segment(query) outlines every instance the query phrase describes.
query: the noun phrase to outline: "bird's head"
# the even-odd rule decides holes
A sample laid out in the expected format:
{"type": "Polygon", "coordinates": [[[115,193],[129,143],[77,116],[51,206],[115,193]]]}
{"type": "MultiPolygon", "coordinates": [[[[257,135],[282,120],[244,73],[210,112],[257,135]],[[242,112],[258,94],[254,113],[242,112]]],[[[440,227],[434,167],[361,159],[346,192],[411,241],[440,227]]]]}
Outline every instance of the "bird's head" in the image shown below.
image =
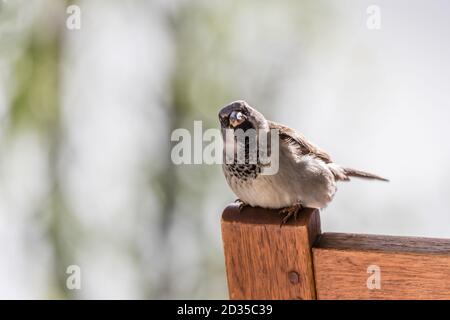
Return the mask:
{"type": "Polygon", "coordinates": [[[260,130],[268,131],[269,127],[267,121],[263,115],[255,109],[251,107],[248,103],[242,100],[238,100],[229,104],[221,109],[219,113],[219,118],[222,129],[230,129],[234,130],[241,129],[245,132],[249,129],[260,130]]]}

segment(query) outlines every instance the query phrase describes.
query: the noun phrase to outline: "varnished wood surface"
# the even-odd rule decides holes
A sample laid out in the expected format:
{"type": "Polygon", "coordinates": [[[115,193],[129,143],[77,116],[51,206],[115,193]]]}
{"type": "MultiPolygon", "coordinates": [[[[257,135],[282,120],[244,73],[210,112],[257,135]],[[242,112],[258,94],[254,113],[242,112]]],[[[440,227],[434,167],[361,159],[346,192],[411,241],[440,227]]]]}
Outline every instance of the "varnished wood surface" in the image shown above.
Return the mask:
{"type": "Polygon", "coordinates": [[[319,212],[315,210],[304,210],[297,221],[292,221],[280,228],[281,218],[276,210],[268,210],[248,207],[240,212],[235,204],[225,208],[222,218],[222,229],[230,299],[419,299],[450,299],[450,239],[445,239],[338,233],[329,233],[321,234],[319,212]],[[379,270],[379,288],[367,285],[368,279],[373,277],[374,268],[379,270]]]}
{"type": "Polygon", "coordinates": [[[313,249],[313,256],[316,290],[318,299],[450,299],[450,240],[444,239],[383,236],[375,235],[345,234],[337,233],[325,233],[319,237],[313,249]],[[367,272],[370,266],[378,266],[380,273],[380,288],[368,289],[367,280],[373,274],[367,272]]]}
{"type": "Polygon", "coordinates": [[[444,254],[450,254],[450,239],[429,238],[415,237],[386,236],[382,235],[355,234],[348,233],[326,233],[319,237],[316,246],[322,248],[332,248],[340,250],[345,250],[349,249],[353,250],[370,251],[396,252],[409,253],[444,254]]]}
{"type": "Polygon", "coordinates": [[[297,220],[280,227],[281,217],[276,210],[246,207],[240,213],[236,205],[230,205],[225,210],[222,216],[222,231],[229,292],[230,299],[315,299],[315,291],[311,247],[320,232],[320,218],[318,210],[309,209],[303,210],[297,220]]]}

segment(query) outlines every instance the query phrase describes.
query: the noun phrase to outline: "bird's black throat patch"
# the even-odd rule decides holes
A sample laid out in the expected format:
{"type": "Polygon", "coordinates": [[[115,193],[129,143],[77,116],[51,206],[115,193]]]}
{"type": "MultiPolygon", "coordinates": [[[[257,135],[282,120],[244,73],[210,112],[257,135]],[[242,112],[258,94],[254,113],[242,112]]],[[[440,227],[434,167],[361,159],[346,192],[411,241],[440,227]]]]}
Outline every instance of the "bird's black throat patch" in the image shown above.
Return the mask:
{"type": "Polygon", "coordinates": [[[249,129],[254,129],[252,125],[249,121],[246,121],[236,128],[235,132],[239,129],[244,133],[240,138],[235,134],[235,142],[240,150],[244,154],[244,159],[240,159],[236,153],[233,162],[229,164],[225,164],[225,169],[229,175],[233,176],[243,181],[246,181],[250,179],[254,179],[258,176],[261,171],[261,168],[259,164],[259,153],[257,141],[257,134],[255,129],[253,134],[245,135],[249,129]],[[239,139],[243,139],[243,141],[236,141],[239,139]]]}

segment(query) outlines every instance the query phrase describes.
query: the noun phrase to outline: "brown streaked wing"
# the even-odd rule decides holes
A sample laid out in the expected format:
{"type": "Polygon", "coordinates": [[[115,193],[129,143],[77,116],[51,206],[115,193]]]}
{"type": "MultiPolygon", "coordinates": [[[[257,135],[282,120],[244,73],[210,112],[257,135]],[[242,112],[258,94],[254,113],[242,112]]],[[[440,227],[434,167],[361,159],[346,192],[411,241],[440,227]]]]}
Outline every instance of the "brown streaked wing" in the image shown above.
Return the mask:
{"type": "Polygon", "coordinates": [[[331,163],[332,161],[330,156],[324,151],[319,148],[313,144],[307,141],[306,138],[295,130],[281,124],[269,121],[269,125],[270,129],[279,129],[280,139],[288,143],[295,144],[300,150],[304,155],[311,154],[322,160],[326,163],[331,163]]]}

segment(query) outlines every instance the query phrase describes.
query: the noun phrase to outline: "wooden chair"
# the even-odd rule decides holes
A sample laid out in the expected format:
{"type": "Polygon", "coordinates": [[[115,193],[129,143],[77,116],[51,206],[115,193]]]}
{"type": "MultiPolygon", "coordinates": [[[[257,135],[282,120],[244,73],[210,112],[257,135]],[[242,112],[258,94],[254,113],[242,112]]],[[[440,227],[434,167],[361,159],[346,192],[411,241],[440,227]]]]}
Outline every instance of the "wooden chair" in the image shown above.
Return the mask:
{"type": "Polygon", "coordinates": [[[230,205],[224,211],[222,217],[222,234],[230,299],[450,299],[450,239],[440,239],[337,233],[321,233],[319,211],[311,209],[303,210],[296,221],[292,221],[280,228],[281,218],[276,211],[247,207],[239,212],[237,205],[230,205]]]}

